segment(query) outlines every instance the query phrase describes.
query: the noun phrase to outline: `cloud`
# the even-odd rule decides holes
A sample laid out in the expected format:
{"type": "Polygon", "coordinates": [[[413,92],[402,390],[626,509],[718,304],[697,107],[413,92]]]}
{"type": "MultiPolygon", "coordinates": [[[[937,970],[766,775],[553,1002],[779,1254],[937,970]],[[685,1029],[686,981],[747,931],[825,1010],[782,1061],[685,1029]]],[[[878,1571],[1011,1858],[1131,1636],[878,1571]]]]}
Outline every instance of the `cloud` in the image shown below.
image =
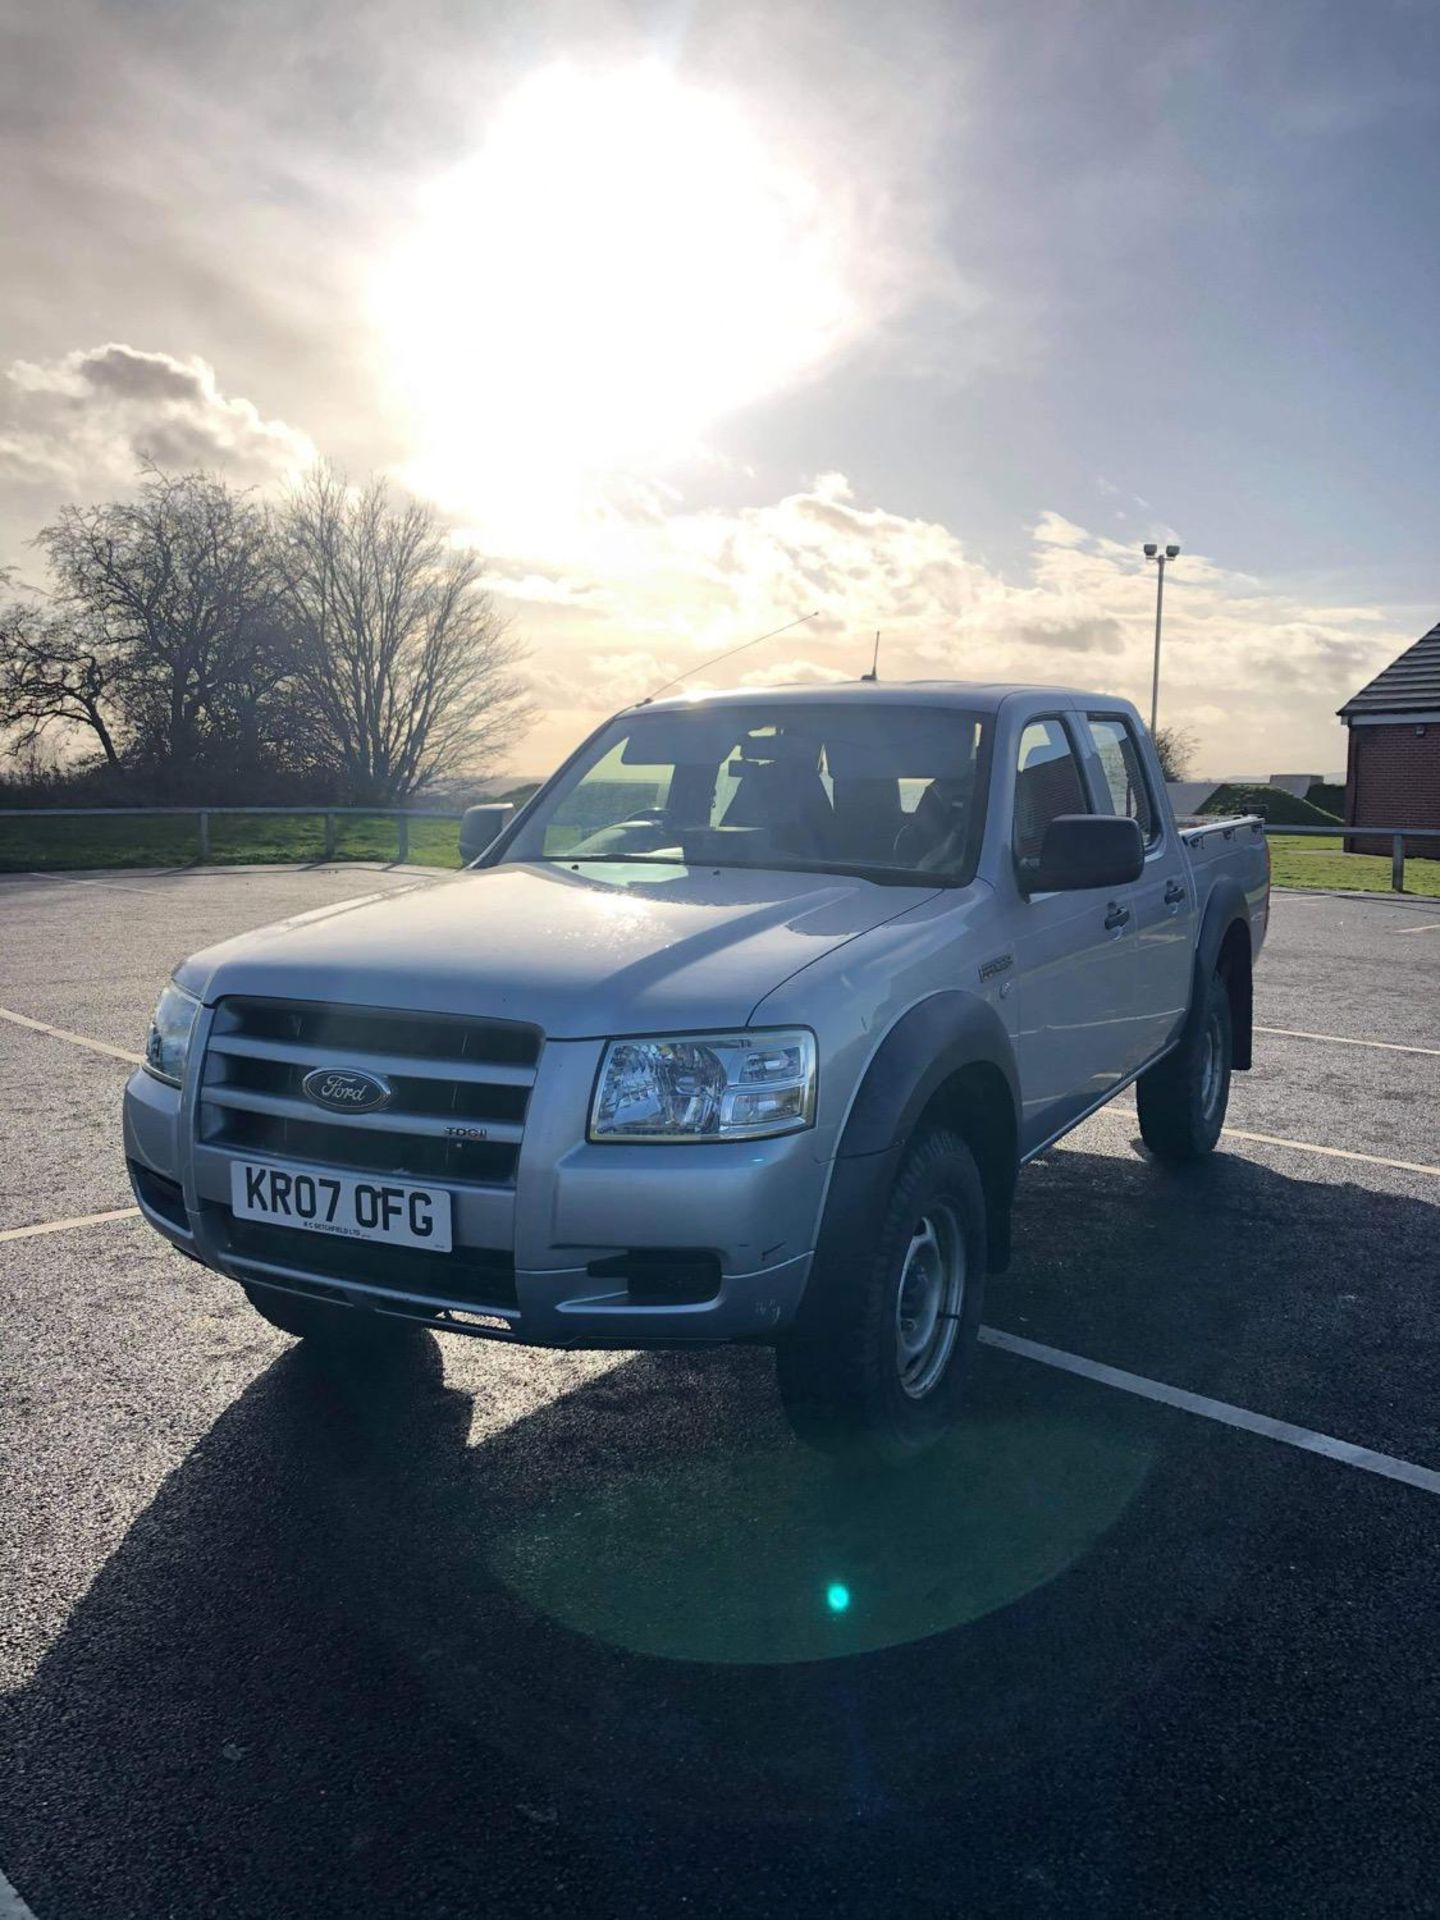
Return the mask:
{"type": "Polygon", "coordinates": [[[488,589],[497,596],[508,601],[528,604],[603,609],[613,608],[612,597],[604,586],[593,583],[552,578],[540,571],[509,574],[491,574],[487,581],[488,589]]]}
{"type": "Polygon", "coordinates": [[[0,479],[47,491],[90,493],[133,483],[138,467],[147,460],[171,471],[202,467],[218,470],[242,484],[270,484],[295,474],[316,456],[309,436],[282,421],[264,418],[253,401],[221,392],[213,368],[197,355],[186,360],[113,342],[46,361],[13,360],[0,390],[0,479]]]}
{"type": "Polygon", "coordinates": [[[761,689],[778,686],[811,685],[820,686],[839,683],[854,677],[830,665],[801,658],[794,658],[739,674],[740,684],[761,689]]]}
{"type": "MultiPolygon", "coordinates": [[[[583,678],[577,672],[577,662],[572,658],[557,658],[554,649],[540,649],[529,664],[527,675],[531,693],[553,712],[588,713],[591,726],[614,710],[649,697],[684,669],[679,659],[642,650],[589,653],[584,661],[583,678]],[[592,689],[603,692],[602,697],[591,705],[584,704],[592,689]]],[[[573,737],[566,742],[566,750],[575,744],[573,737]]],[[[575,734],[585,729],[577,723],[575,734]]]]}
{"type": "Polygon", "coordinates": [[[817,637],[846,656],[842,670],[851,672],[878,627],[887,657],[902,655],[916,668],[979,672],[997,649],[1115,650],[1118,630],[1111,609],[1085,577],[1012,583],[970,554],[949,527],[859,503],[844,476],[827,474],[810,487],[766,506],[672,514],[631,581],[651,592],[659,584],[677,606],[705,606],[706,618],[688,620],[697,647],[720,650],[724,633],[754,623],[756,632],[814,610],[805,655],[817,637]]]}
{"type": "MultiPolygon", "coordinates": [[[[1033,524],[1028,558],[1006,573],[972,555],[951,528],[865,503],[843,475],[831,473],[769,504],[619,513],[611,502],[590,517],[568,571],[559,554],[546,566],[547,596],[524,610],[522,623],[543,664],[535,677],[547,717],[519,757],[537,768],[553,760],[607,713],[688,672],[688,688],[854,679],[869,667],[874,632],[881,631],[881,678],[998,680],[1080,686],[1148,707],[1155,592],[1154,572],[1135,549],[1048,510],[1033,524]],[[803,625],[750,651],[748,638],[807,615],[803,625]],[[738,649],[732,662],[696,671],[726,647],[738,649]]],[[[1333,763],[1344,757],[1333,710],[1409,637],[1382,607],[1324,604],[1187,552],[1168,572],[1161,717],[1193,725],[1201,740],[1197,772],[1333,763]]]]}
{"type": "Polygon", "coordinates": [[[1032,536],[1039,544],[1073,548],[1085,545],[1089,537],[1084,529],[1053,511],[1045,511],[1032,530],[1032,536]]]}

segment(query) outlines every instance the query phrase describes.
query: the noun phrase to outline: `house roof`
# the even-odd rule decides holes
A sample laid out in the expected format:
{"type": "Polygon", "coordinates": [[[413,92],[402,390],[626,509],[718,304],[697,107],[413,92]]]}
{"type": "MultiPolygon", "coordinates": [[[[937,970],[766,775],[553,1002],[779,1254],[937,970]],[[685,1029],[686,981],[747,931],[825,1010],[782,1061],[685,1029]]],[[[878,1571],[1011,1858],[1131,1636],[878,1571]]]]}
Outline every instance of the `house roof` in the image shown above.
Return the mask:
{"type": "Polygon", "coordinates": [[[1391,711],[1411,711],[1440,708],[1440,624],[1437,624],[1359,691],[1338,710],[1341,717],[1391,711]]]}

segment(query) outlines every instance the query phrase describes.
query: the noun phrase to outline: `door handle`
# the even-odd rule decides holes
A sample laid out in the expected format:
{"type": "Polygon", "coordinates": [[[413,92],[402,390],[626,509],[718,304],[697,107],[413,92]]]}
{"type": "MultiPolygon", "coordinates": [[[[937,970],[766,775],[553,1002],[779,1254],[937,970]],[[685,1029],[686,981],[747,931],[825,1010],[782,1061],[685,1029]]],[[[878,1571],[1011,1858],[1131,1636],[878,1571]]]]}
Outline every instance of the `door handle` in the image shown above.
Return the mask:
{"type": "Polygon", "coordinates": [[[1172,879],[1167,885],[1163,898],[1166,905],[1177,905],[1186,898],[1186,889],[1172,879]]]}
{"type": "Polygon", "coordinates": [[[1124,927],[1131,918],[1130,911],[1112,902],[1103,923],[1106,930],[1118,930],[1124,927]]]}

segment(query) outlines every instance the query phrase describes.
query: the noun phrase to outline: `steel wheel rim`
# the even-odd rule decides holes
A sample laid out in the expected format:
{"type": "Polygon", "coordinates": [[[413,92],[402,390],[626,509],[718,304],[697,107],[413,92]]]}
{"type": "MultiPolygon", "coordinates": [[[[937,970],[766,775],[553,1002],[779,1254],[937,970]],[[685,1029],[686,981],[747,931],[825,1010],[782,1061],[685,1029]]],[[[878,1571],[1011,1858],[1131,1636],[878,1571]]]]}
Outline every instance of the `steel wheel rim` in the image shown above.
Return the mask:
{"type": "Polygon", "coordinates": [[[1219,1013],[1211,1012],[1206,1024],[1201,1065],[1201,1106],[1206,1119],[1212,1118],[1218,1105],[1223,1077],[1223,1049],[1219,1013]]]}
{"type": "Polygon", "coordinates": [[[920,1400],[933,1390],[947,1368],[957,1341],[966,1280],[965,1240],[951,1208],[935,1204],[917,1219],[905,1256],[896,1297],[895,1321],[897,1369],[902,1390],[910,1398],[920,1400]]]}

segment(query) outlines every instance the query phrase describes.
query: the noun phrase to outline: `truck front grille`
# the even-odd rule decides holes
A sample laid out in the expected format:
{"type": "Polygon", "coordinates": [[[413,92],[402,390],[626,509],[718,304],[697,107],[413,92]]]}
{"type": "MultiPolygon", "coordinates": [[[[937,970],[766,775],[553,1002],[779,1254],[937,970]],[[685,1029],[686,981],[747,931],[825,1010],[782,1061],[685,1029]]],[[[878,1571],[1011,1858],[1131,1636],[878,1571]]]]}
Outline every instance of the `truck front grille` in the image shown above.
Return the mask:
{"type": "Polygon", "coordinates": [[[368,1009],[281,1000],[230,997],[221,1002],[217,1029],[258,1039],[325,1049],[326,1064],[352,1053],[402,1055],[412,1060],[449,1061],[533,1068],[538,1060],[542,1036],[537,1028],[521,1023],[452,1015],[420,1014],[390,1009],[368,1009]]]}
{"type": "Polygon", "coordinates": [[[250,1153],[402,1178],[435,1179],[483,1185],[512,1185],[519,1148],[509,1143],[475,1142],[376,1130],[360,1131],[344,1120],[314,1121],[224,1107],[204,1135],[206,1143],[250,1153]]]}
{"type": "Polygon", "coordinates": [[[200,1085],[199,1129],[202,1143],[391,1176],[490,1186],[512,1185],[543,1035],[522,1023],[230,996],[219,1003],[209,1038],[200,1085]],[[314,1068],[357,1069],[383,1076],[393,1092],[389,1104],[376,1113],[334,1113],[305,1098],[301,1082],[314,1068]]]}

